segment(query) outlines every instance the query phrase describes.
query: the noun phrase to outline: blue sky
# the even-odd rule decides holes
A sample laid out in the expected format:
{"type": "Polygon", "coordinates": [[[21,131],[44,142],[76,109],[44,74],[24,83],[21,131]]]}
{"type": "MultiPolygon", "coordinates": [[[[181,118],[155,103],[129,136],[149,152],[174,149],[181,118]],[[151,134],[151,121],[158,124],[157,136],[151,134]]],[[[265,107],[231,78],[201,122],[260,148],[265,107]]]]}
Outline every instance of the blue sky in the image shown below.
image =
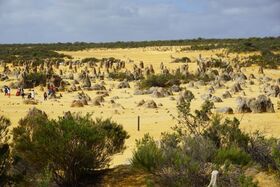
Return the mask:
{"type": "Polygon", "coordinates": [[[94,42],[123,41],[156,40],[179,39],[186,39],[202,37],[205,38],[229,38],[275,36],[280,36],[280,0],[0,0],[0,43],[32,43],[55,42],[73,42],[77,41],[94,42]]]}

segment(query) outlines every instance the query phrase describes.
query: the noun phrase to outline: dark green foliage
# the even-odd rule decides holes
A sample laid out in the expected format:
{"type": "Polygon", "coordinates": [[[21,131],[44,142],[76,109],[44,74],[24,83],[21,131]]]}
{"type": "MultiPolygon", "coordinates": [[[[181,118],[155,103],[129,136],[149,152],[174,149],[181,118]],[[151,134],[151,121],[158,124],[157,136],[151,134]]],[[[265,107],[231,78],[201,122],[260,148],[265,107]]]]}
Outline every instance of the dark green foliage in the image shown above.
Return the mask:
{"type": "Polygon", "coordinates": [[[215,162],[222,165],[223,164],[227,162],[231,163],[232,164],[243,165],[241,166],[247,165],[250,161],[251,160],[250,155],[249,155],[244,151],[236,147],[232,147],[228,148],[223,148],[219,149],[216,156],[215,157],[215,162]]]}
{"type": "Polygon", "coordinates": [[[139,140],[136,140],[136,151],[133,152],[133,157],[131,160],[132,166],[139,169],[143,169],[149,172],[154,172],[157,167],[161,164],[162,156],[162,152],[157,145],[155,141],[150,135],[146,134],[145,134],[143,138],[139,140]]]}
{"type": "Polygon", "coordinates": [[[201,122],[205,121],[209,121],[210,119],[209,115],[211,114],[211,111],[214,107],[214,103],[207,100],[202,104],[202,105],[200,110],[195,110],[196,117],[197,119],[203,121],[201,122]]]}
{"type": "Polygon", "coordinates": [[[15,128],[13,132],[14,148],[15,154],[19,156],[28,163],[29,167],[28,170],[30,177],[35,176],[31,173],[42,173],[44,168],[48,168],[51,171],[53,180],[60,186],[76,186],[80,185],[81,177],[85,174],[107,167],[113,154],[121,152],[124,148],[124,141],[129,137],[120,125],[108,119],[104,120],[98,119],[92,120],[90,115],[83,116],[77,115],[69,115],[57,120],[48,120],[46,115],[40,111],[36,110],[34,115],[30,114],[19,122],[19,127],[15,128]]]}
{"type": "Polygon", "coordinates": [[[220,116],[219,115],[215,115],[212,119],[211,126],[204,132],[204,136],[205,136],[212,140],[218,148],[225,147],[237,146],[247,150],[249,141],[249,137],[246,133],[242,132],[240,128],[239,127],[240,123],[235,117],[233,120],[225,119],[223,123],[221,120],[222,120],[220,116]]]}
{"type": "Polygon", "coordinates": [[[9,129],[8,129],[11,124],[10,120],[4,117],[5,116],[0,116],[0,186],[13,185],[17,184],[21,179],[21,175],[16,173],[16,168],[13,166],[15,166],[17,162],[11,155],[11,149],[9,143],[8,145],[9,135],[9,129]],[[10,172],[11,168],[13,168],[14,172],[10,172]]]}
{"type": "Polygon", "coordinates": [[[180,139],[180,135],[179,137],[178,134],[164,134],[160,145],[157,144],[154,139],[147,135],[142,139],[137,141],[137,147],[133,154],[133,158],[131,161],[133,166],[138,169],[143,169],[152,173],[158,178],[160,184],[164,186],[202,186],[207,183],[207,179],[201,174],[200,167],[206,161],[209,156],[205,153],[208,146],[202,147],[206,145],[211,145],[211,143],[203,141],[204,143],[198,145],[197,142],[190,137],[186,139],[180,139]]]}
{"type": "Polygon", "coordinates": [[[164,153],[163,163],[162,161],[160,168],[159,167],[156,174],[159,178],[160,182],[163,186],[202,186],[206,185],[207,181],[207,179],[201,174],[200,169],[200,163],[195,161],[178,146],[176,149],[166,149],[169,151],[164,153]]]}
{"type": "Polygon", "coordinates": [[[182,50],[203,50],[222,49],[227,49],[231,52],[245,52],[260,51],[263,49],[267,49],[270,51],[275,51],[280,50],[280,41],[279,37],[267,37],[265,38],[258,38],[236,39],[203,39],[201,38],[189,40],[177,40],[155,41],[124,42],[96,43],[87,43],[83,42],[67,43],[39,44],[4,44],[0,45],[0,60],[7,62],[11,62],[21,60],[37,60],[38,63],[42,63],[42,59],[50,59],[62,61],[66,58],[72,58],[69,56],[57,53],[56,51],[73,51],[86,50],[92,48],[136,48],[140,47],[161,46],[192,46],[190,47],[186,47],[182,50]]]}
{"type": "Polygon", "coordinates": [[[203,133],[205,120],[200,116],[208,115],[213,106],[209,103],[204,104],[201,110],[196,110],[199,117],[190,112],[190,105],[191,99],[178,106],[179,114],[178,121],[181,124],[174,128],[175,132],[173,133],[164,133],[158,146],[153,139],[149,138],[142,146],[147,149],[140,149],[138,146],[134,153],[134,157],[138,156],[139,160],[135,163],[146,163],[145,160],[152,160],[154,164],[141,165],[149,171],[152,165],[152,173],[157,176],[161,185],[166,186],[205,186],[209,180],[205,177],[204,170],[205,164],[213,159],[216,152],[216,147],[212,141],[200,135],[203,133]],[[139,157],[138,154],[144,155],[146,156],[139,157]],[[161,159],[156,160],[156,156],[161,159]],[[156,153],[160,155],[159,157],[156,153]],[[157,151],[150,151],[155,150],[157,151]]]}
{"type": "Polygon", "coordinates": [[[211,110],[213,109],[214,105],[213,103],[209,101],[205,101],[202,106],[200,110],[195,110],[194,115],[191,111],[191,107],[190,109],[191,104],[191,100],[185,100],[177,106],[178,112],[178,123],[179,125],[174,129],[179,132],[183,135],[187,133],[191,135],[198,136],[203,135],[210,123],[209,118],[210,120],[211,110]]]}
{"type": "Polygon", "coordinates": [[[242,175],[239,177],[239,181],[240,187],[258,187],[258,183],[254,182],[252,177],[248,177],[244,175],[242,175]]]}
{"type": "Polygon", "coordinates": [[[8,144],[7,143],[7,136],[9,131],[8,128],[10,124],[10,121],[6,118],[2,116],[0,116],[0,186],[3,186],[9,182],[9,177],[7,173],[10,166],[10,149],[8,144]]]}
{"type": "Polygon", "coordinates": [[[239,187],[258,187],[258,183],[253,180],[253,177],[249,176],[246,176],[243,170],[238,167],[234,167],[232,164],[231,167],[228,168],[226,172],[222,173],[218,178],[218,186],[224,187],[222,186],[239,187]]]}
{"type": "Polygon", "coordinates": [[[25,87],[28,88],[35,86],[41,85],[45,86],[46,85],[47,75],[43,73],[38,72],[36,73],[31,73],[27,74],[26,78],[25,79],[25,87]]]}
{"type": "Polygon", "coordinates": [[[0,60],[2,60],[5,62],[23,61],[32,60],[36,60],[34,61],[38,63],[36,64],[42,63],[44,59],[51,59],[55,60],[64,61],[64,58],[72,58],[69,56],[65,56],[67,55],[60,54],[52,50],[47,48],[45,43],[45,47],[41,46],[36,46],[35,44],[27,45],[22,44],[22,45],[15,44],[13,45],[0,45],[0,60]]]}
{"type": "Polygon", "coordinates": [[[192,43],[190,48],[186,48],[183,50],[205,50],[224,49],[228,49],[230,53],[231,52],[238,52],[236,53],[245,52],[253,52],[263,50],[261,49],[266,48],[270,50],[275,51],[280,49],[280,46],[279,37],[274,38],[272,37],[268,37],[264,38],[257,38],[237,39],[231,39],[211,40],[202,40],[195,42],[197,43],[192,43]]]}
{"type": "Polygon", "coordinates": [[[209,170],[212,170],[223,165],[223,169],[219,169],[218,186],[225,186],[257,187],[257,183],[253,182],[252,178],[245,175],[244,166],[251,164],[258,163],[263,166],[262,162],[273,169],[279,169],[280,148],[279,144],[273,140],[262,139],[260,135],[256,134],[250,135],[241,131],[239,127],[240,122],[235,117],[233,120],[227,119],[223,120],[219,115],[212,115],[211,110],[213,107],[213,103],[207,101],[202,105],[201,109],[192,113],[190,107],[192,99],[188,99],[177,106],[179,112],[178,119],[179,125],[175,127],[173,133],[163,133],[159,145],[150,136],[146,136],[141,140],[138,141],[138,145],[134,153],[132,164],[135,168],[145,169],[155,175],[158,182],[161,186],[206,186],[209,182],[209,178],[205,177],[210,175],[209,170]]]}
{"type": "Polygon", "coordinates": [[[12,184],[16,182],[15,178],[9,173],[9,171],[12,166],[12,162],[10,146],[7,144],[0,143],[0,186],[4,186],[8,184],[12,184]]]}
{"type": "Polygon", "coordinates": [[[211,67],[216,68],[226,68],[227,67],[227,63],[225,62],[220,58],[211,58],[210,62],[211,61],[210,65],[211,63],[211,67]]]}
{"type": "Polygon", "coordinates": [[[249,58],[245,61],[245,65],[250,66],[248,65],[256,64],[262,67],[271,68],[277,68],[280,64],[280,56],[279,54],[275,54],[269,50],[265,49],[266,50],[261,50],[261,54],[259,55],[255,55],[247,57],[249,58]]]}
{"type": "Polygon", "coordinates": [[[9,134],[8,136],[9,131],[8,129],[11,124],[10,120],[3,116],[0,116],[0,144],[5,143],[3,144],[7,143],[8,139],[9,139],[9,134]]]}
{"type": "Polygon", "coordinates": [[[247,151],[251,156],[254,161],[259,164],[265,169],[269,169],[270,168],[276,170],[278,169],[280,171],[278,167],[277,166],[277,162],[273,157],[273,153],[272,151],[274,146],[277,141],[273,139],[267,139],[257,131],[251,135],[250,134],[249,145],[247,151]]]}
{"type": "Polygon", "coordinates": [[[90,58],[85,58],[81,61],[82,63],[95,62],[99,62],[100,60],[96,58],[92,57],[90,58]]]}
{"type": "Polygon", "coordinates": [[[280,143],[278,142],[274,144],[272,151],[272,156],[274,160],[274,161],[276,164],[276,169],[278,173],[279,176],[280,174],[280,143]]]}
{"type": "Polygon", "coordinates": [[[165,75],[163,74],[160,74],[156,75],[151,75],[144,79],[140,82],[140,88],[144,89],[152,87],[169,87],[173,85],[179,85],[180,83],[180,79],[174,75],[169,74],[165,75]]]}
{"type": "Polygon", "coordinates": [[[171,62],[173,63],[186,63],[191,62],[190,58],[186,57],[181,57],[183,58],[176,58],[176,59],[171,62]]]}

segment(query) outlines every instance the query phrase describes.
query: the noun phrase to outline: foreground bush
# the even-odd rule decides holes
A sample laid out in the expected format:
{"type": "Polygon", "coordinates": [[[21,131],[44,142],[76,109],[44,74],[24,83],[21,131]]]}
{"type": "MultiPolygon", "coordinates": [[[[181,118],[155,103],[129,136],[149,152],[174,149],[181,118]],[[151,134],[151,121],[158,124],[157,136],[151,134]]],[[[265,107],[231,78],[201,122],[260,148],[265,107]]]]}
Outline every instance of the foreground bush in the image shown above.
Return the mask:
{"type": "Polygon", "coordinates": [[[154,170],[158,167],[161,162],[162,158],[162,152],[158,147],[155,141],[152,137],[147,134],[141,139],[136,141],[136,150],[138,151],[134,151],[132,161],[131,159],[132,166],[139,169],[143,169],[149,172],[154,172],[154,170]]]}
{"type": "Polygon", "coordinates": [[[108,119],[106,120],[96,119],[98,120],[92,120],[90,115],[83,116],[70,114],[57,120],[49,120],[45,114],[41,111],[35,109],[19,122],[19,127],[15,128],[13,132],[14,148],[15,154],[19,156],[28,163],[28,167],[27,171],[32,177],[36,173],[42,173],[47,168],[51,172],[53,181],[60,186],[77,186],[81,185],[80,180],[87,173],[94,173],[94,171],[107,167],[111,159],[111,156],[124,150],[124,143],[128,136],[121,126],[114,122],[108,119]]]}
{"type": "Polygon", "coordinates": [[[9,138],[10,140],[9,132],[9,128],[11,124],[10,120],[4,117],[5,116],[0,116],[0,186],[13,186],[19,183],[22,179],[22,172],[18,166],[18,159],[13,157],[11,153],[11,149],[10,145],[8,142],[9,138]]]}
{"type": "Polygon", "coordinates": [[[255,187],[258,185],[250,177],[245,175],[245,169],[252,164],[259,165],[265,169],[272,168],[274,172],[279,170],[279,163],[280,147],[278,141],[265,139],[257,133],[251,135],[241,131],[239,127],[240,122],[236,118],[223,120],[219,115],[214,115],[211,111],[214,107],[213,103],[206,101],[199,110],[192,111],[190,107],[192,99],[186,99],[177,106],[179,115],[177,116],[178,125],[173,128],[174,132],[170,133],[163,133],[158,145],[151,137],[147,136],[138,141],[138,145],[133,154],[132,162],[132,166],[151,172],[156,177],[156,182],[163,186],[207,186],[210,181],[211,172],[215,169],[219,171],[217,182],[218,186],[255,187]]]}
{"type": "Polygon", "coordinates": [[[199,157],[196,161],[195,156],[200,153],[201,153],[202,147],[201,148],[190,150],[195,147],[192,143],[188,144],[187,142],[191,141],[191,138],[187,140],[182,142],[178,139],[176,134],[165,134],[161,141],[160,145],[155,142],[155,140],[148,135],[145,135],[143,139],[137,141],[137,145],[136,149],[133,154],[133,159],[131,160],[132,166],[138,169],[142,169],[154,174],[162,186],[202,186],[206,185],[207,181],[201,170],[203,164],[198,161],[202,157],[199,157]],[[180,144],[185,144],[181,146],[180,144]]]}
{"type": "Polygon", "coordinates": [[[9,181],[9,177],[7,173],[10,165],[10,149],[8,144],[7,143],[8,128],[10,124],[10,121],[6,118],[4,116],[0,116],[0,186],[2,186],[6,185],[9,181]]]}
{"type": "Polygon", "coordinates": [[[227,162],[234,164],[241,165],[247,165],[250,161],[251,159],[249,155],[244,151],[240,149],[235,147],[230,147],[232,148],[225,148],[219,149],[217,154],[215,158],[217,163],[222,164],[226,163],[227,162]]]}

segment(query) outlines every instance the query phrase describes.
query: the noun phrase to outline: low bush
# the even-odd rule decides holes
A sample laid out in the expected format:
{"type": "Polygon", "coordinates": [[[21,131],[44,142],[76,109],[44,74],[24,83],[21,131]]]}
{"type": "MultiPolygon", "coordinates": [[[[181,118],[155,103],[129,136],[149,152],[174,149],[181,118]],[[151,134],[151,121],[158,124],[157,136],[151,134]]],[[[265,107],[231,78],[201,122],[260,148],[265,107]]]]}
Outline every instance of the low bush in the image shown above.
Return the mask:
{"type": "Polygon", "coordinates": [[[191,62],[190,58],[186,57],[181,57],[183,58],[177,58],[172,61],[172,63],[186,63],[191,62]]]}
{"type": "Polygon", "coordinates": [[[215,162],[222,165],[227,162],[234,164],[241,165],[243,166],[248,164],[250,161],[251,160],[250,155],[249,155],[244,151],[236,147],[232,147],[228,148],[223,148],[219,149],[216,156],[215,157],[215,162]]]}
{"type": "Polygon", "coordinates": [[[10,138],[9,133],[9,129],[11,124],[10,120],[3,116],[0,116],[0,186],[14,186],[19,183],[22,179],[22,173],[15,167],[18,163],[16,159],[12,156],[10,144],[9,145],[8,141],[10,138]]]}
{"type": "Polygon", "coordinates": [[[27,74],[26,78],[25,79],[25,88],[32,88],[33,86],[37,86],[41,85],[46,86],[47,75],[43,73],[38,72],[36,73],[31,73],[27,74]]]}
{"type": "Polygon", "coordinates": [[[180,79],[175,76],[170,74],[166,75],[162,74],[157,74],[159,75],[151,75],[149,76],[145,79],[141,80],[140,85],[139,83],[140,88],[144,89],[152,87],[169,87],[173,85],[179,85],[180,83],[180,79]]]}
{"type": "Polygon", "coordinates": [[[182,137],[175,133],[171,134],[166,132],[161,139],[160,144],[157,144],[154,139],[149,136],[150,135],[145,135],[142,139],[137,141],[137,145],[136,149],[133,154],[133,158],[131,161],[133,167],[139,169],[143,169],[155,175],[160,185],[165,186],[202,186],[206,184],[207,180],[203,174],[203,163],[209,159],[213,154],[213,149],[212,151],[213,144],[210,143],[201,139],[199,143],[195,139],[182,137]]]}
{"type": "Polygon", "coordinates": [[[280,144],[279,142],[275,144],[272,150],[272,156],[274,161],[276,165],[276,169],[278,173],[279,176],[280,174],[280,144]]]}
{"type": "Polygon", "coordinates": [[[249,56],[244,63],[245,63],[245,65],[249,66],[253,64],[256,64],[262,67],[267,68],[272,68],[276,69],[280,64],[279,62],[280,60],[280,56],[279,54],[275,54],[272,52],[266,49],[262,50],[261,49],[261,53],[262,54],[258,55],[249,56]]]}
{"type": "Polygon", "coordinates": [[[143,138],[139,140],[136,141],[136,149],[133,153],[133,156],[131,160],[132,166],[136,168],[145,170],[149,172],[154,172],[161,162],[162,158],[162,152],[157,145],[155,141],[150,135],[146,134],[145,134],[143,138]]]}
{"type": "Polygon", "coordinates": [[[99,62],[100,60],[94,57],[90,57],[92,58],[86,58],[82,59],[81,63],[82,61],[82,63],[95,62],[99,62]]]}
{"type": "Polygon", "coordinates": [[[49,120],[44,112],[33,108],[25,118],[21,120],[18,127],[13,130],[14,153],[25,161],[28,164],[27,179],[35,181],[39,179],[34,178],[35,174],[44,172],[43,169],[48,168],[52,174],[52,178],[58,186],[77,186],[81,185],[81,179],[85,174],[90,173],[94,174],[96,171],[107,167],[111,159],[111,156],[124,150],[124,142],[128,137],[127,132],[123,130],[122,126],[108,119],[104,120],[100,119],[92,120],[89,114],[85,116],[77,115],[68,115],[57,120],[49,120]]]}
{"type": "Polygon", "coordinates": [[[241,131],[239,127],[240,123],[238,119],[234,118],[232,120],[228,119],[225,119],[222,123],[222,119],[220,115],[214,115],[211,120],[211,124],[208,128],[204,133],[203,135],[213,141],[217,147],[217,148],[228,147],[237,146],[243,149],[243,150],[247,150],[248,149],[249,139],[250,139],[249,135],[241,131]]]}
{"type": "Polygon", "coordinates": [[[245,176],[244,174],[240,176],[239,179],[239,185],[242,187],[258,187],[258,183],[253,181],[253,178],[249,176],[245,176]]]}
{"type": "Polygon", "coordinates": [[[252,159],[252,160],[261,165],[264,169],[268,169],[270,168],[275,170],[276,168],[277,170],[277,165],[274,159],[273,158],[272,153],[273,143],[276,141],[272,139],[267,139],[257,131],[257,132],[254,133],[250,135],[248,148],[247,149],[246,151],[251,155],[252,159]]]}

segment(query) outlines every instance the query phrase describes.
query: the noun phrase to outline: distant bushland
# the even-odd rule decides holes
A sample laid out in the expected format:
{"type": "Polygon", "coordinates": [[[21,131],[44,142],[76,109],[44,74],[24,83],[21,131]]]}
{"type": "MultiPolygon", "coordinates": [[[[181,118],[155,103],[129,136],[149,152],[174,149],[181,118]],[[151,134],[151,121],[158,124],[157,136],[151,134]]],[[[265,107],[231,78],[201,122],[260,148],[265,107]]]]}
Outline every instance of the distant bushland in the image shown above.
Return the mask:
{"type": "Polygon", "coordinates": [[[255,38],[233,39],[206,39],[200,38],[196,39],[176,40],[143,41],[133,42],[134,41],[124,42],[93,43],[78,42],[72,43],[63,43],[41,44],[0,44],[0,60],[7,62],[10,62],[18,60],[50,59],[57,59],[62,60],[65,58],[71,58],[70,56],[59,53],[55,51],[76,51],[89,49],[94,48],[130,48],[149,47],[172,46],[189,46],[182,49],[183,50],[205,50],[222,49],[226,49],[230,52],[244,52],[261,51],[262,49],[266,49],[270,51],[275,51],[280,50],[280,37],[267,37],[263,38],[255,38]]]}

